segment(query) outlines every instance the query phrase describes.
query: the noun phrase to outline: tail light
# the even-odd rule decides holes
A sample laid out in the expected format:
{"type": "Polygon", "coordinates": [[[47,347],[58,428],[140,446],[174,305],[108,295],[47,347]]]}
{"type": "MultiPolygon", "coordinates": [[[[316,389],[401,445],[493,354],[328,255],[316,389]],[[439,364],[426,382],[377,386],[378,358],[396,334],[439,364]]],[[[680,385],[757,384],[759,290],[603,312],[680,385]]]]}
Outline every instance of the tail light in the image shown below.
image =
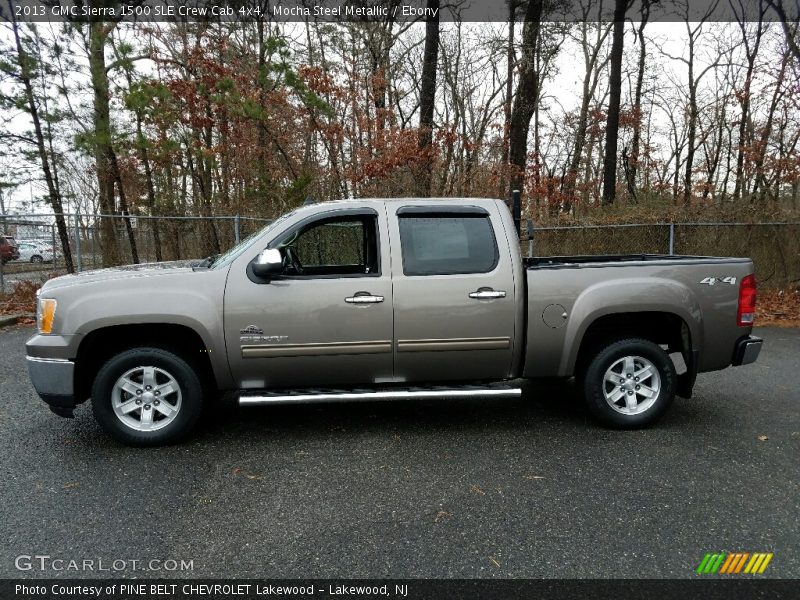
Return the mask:
{"type": "Polygon", "coordinates": [[[752,326],[754,322],[757,294],[757,288],[755,276],[752,274],[745,277],[741,280],[739,291],[737,317],[737,326],[752,326]]]}

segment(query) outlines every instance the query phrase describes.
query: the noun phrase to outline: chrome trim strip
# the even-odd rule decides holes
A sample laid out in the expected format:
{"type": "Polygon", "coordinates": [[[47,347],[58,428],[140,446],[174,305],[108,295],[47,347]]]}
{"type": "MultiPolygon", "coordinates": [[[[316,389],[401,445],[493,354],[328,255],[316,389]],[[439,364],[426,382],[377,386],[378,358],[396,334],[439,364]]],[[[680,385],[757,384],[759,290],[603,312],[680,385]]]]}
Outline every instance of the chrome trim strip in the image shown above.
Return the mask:
{"type": "Polygon", "coordinates": [[[389,353],[392,351],[392,342],[386,341],[343,342],[329,343],[296,344],[258,345],[241,346],[242,358],[300,357],[305,356],[322,356],[389,353]]]}
{"type": "Polygon", "coordinates": [[[44,358],[40,357],[26,356],[26,359],[29,361],[41,363],[72,363],[72,361],[68,359],[52,358],[44,358]]]}
{"type": "Polygon", "coordinates": [[[515,398],[520,397],[522,392],[521,388],[512,388],[500,389],[486,388],[488,389],[448,390],[426,390],[414,391],[404,390],[400,391],[352,392],[284,395],[266,396],[243,396],[239,398],[239,405],[288,404],[314,402],[336,402],[430,398],[454,398],[463,399],[484,397],[501,398],[515,398]]]}
{"type": "Polygon", "coordinates": [[[499,337],[495,338],[462,338],[432,339],[398,340],[397,345],[398,352],[419,352],[442,351],[487,350],[497,350],[508,349],[511,345],[511,341],[509,337],[499,337]]]}

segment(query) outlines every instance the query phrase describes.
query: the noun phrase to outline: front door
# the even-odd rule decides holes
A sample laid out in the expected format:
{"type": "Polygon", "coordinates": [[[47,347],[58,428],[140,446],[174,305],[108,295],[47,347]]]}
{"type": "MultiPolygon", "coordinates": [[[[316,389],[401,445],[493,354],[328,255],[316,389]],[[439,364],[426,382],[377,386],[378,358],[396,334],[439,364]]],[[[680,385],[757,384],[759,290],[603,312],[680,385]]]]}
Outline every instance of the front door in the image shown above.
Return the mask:
{"type": "Polygon", "coordinates": [[[365,208],[326,212],[300,222],[279,233],[268,246],[280,248],[285,258],[285,273],[267,283],[255,281],[244,273],[230,272],[225,300],[225,329],[232,373],[242,389],[309,387],[366,384],[390,380],[393,374],[392,351],[392,286],[388,258],[382,248],[388,248],[385,213],[365,208]]]}

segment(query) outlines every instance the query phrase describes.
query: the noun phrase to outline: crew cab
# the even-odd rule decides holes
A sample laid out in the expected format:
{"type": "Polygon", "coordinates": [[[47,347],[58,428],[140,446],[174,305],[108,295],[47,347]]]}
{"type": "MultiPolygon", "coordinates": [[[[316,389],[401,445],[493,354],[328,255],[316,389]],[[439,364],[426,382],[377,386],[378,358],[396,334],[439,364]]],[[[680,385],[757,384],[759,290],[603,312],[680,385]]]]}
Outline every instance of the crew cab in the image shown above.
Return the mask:
{"type": "Polygon", "coordinates": [[[114,437],[129,444],[152,445],[171,442],[190,432],[204,404],[213,404],[221,391],[236,391],[241,405],[419,398],[519,397],[521,378],[576,377],[590,412],[608,427],[637,428],[655,423],[677,396],[690,397],[697,373],[755,362],[763,341],[751,335],[756,296],[753,262],[746,258],[640,255],[523,258],[513,217],[501,199],[406,199],[338,201],[308,205],[286,214],[224,254],[200,262],[133,265],[63,276],[48,281],[39,292],[38,331],[27,343],[27,363],[35,390],[57,415],[71,416],[76,405],[90,398],[97,421],[114,437]]]}

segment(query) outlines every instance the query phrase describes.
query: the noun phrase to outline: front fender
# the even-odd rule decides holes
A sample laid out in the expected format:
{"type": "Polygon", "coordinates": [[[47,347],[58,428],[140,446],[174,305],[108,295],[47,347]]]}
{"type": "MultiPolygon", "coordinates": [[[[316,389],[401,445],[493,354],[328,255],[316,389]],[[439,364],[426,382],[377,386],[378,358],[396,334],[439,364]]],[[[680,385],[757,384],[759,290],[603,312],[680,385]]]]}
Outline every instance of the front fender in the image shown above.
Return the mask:
{"type": "Polygon", "coordinates": [[[231,377],[225,350],[223,323],[223,308],[225,272],[213,272],[155,277],[132,277],[65,287],[55,290],[58,303],[53,333],[66,332],[78,341],[91,332],[103,328],[122,325],[151,324],[172,324],[188,327],[198,334],[208,351],[215,377],[221,388],[230,384],[231,377]]]}

